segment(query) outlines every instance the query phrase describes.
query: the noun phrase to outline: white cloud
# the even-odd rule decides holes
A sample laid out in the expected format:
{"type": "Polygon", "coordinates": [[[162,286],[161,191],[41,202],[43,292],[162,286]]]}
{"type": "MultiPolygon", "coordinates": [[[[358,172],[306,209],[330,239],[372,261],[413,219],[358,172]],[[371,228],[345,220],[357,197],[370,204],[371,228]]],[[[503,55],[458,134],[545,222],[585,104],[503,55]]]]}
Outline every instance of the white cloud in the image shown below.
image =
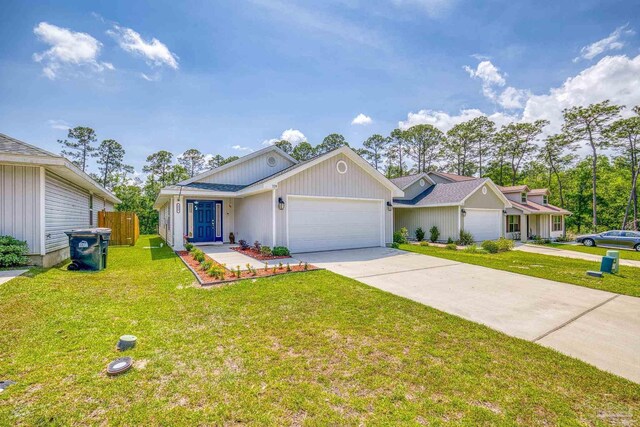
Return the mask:
{"type": "Polygon", "coordinates": [[[165,65],[175,69],[179,68],[177,55],[171,52],[166,45],[161,42],[156,38],[152,38],[150,42],[145,41],[140,34],[130,28],[121,27],[115,24],[112,30],[108,30],[107,33],[116,39],[123,50],[144,57],[148,64],[155,66],[161,66],[165,65]]]}
{"type": "Polygon", "coordinates": [[[76,66],[87,68],[93,71],[100,72],[105,69],[114,70],[114,66],[110,63],[97,61],[102,45],[97,39],[86,33],[76,32],[66,28],[62,28],[46,22],[40,22],[33,30],[35,35],[43,42],[51,46],[48,50],[33,55],[34,61],[44,64],[43,73],[52,80],[60,76],[62,72],[70,70],[71,67],[76,66]]]}
{"type": "Polygon", "coordinates": [[[368,125],[372,123],[373,121],[370,117],[362,113],[360,113],[352,120],[351,124],[354,125],[368,125]]]}
{"type": "Polygon", "coordinates": [[[140,73],[140,75],[144,80],[152,82],[159,81],[160,79],[161,78],[159,73],[155,73],[154,75],[149,75],[144,73],[140,73]]]}
{"type": "Polygon", "coordinates": [[[504,86],[506,82],[505,78],[500,72],[498,68],[493,65],[491,61],[485,60],[480,62],[475,70],[467,65],[463,67],[469,74],[473,78],[478,78],[483,81],[483,85],[492,86],[504,86]]]}
{"type": "Polygon", "coordinates": [[[574,58],[573,62],[577,62],[581,59],[590,60],[603,53],[609,51],[622,49],[624,46],[624,42],[620,39],[626,35],[632,35],[636,33],[633,30],[628,28],[628,24],[617,28],[607,37],[581,48],[579,57],[574,58]]]}
{"type": "Polygon", "coordinates": [[[267,140],[263,141],[262,145],[268,146],[272,145],[276,142],[281,140],[285,140],[289,142],[293,145],[296,145],[301,142],[307,140],[306,136],[300,131],[296,129],[289,129],[282,132],[280,138],[274,138],[267,140]]]}
{"type": "Polygon", "coordinates": [[[627,114],[630,107],[640,104],[640,55],[630,58],[625,55],[605,57],[595,64],[587,68],[574,77],[570,77],[559,87],[550,89],[548,94],[531,96],[527,101],[522,115],[524,120],[529,121],[540,119],[546,119],[551,121],[551,131],[558,131],[562,122],[562,109],[578,105],[587,105],[609,99],[613,103],[627,106],[627,114]]]}
{"type": "Polygon", "coordinates": [[[233,147],[232,145],[232,149],[243,152],[251,152],[255,151],[251,148],[249,147],[246,147],[238,145],[234,145],[233,147]]]}
{"type": "Polygon", "coordinates": [[[497,97],[497,101],[499,105],[506,109],[522,109],[524,105],[527,100],[531,95],[530,91],[523,89],[517,89],[513,87],[509,86],[497,97]]]}
{"type": "MultiPolygon", "coordinates": [[[[398,128],[405,130],[413,126],[420,124],[429,124],[434,126],[444,132],[447,131],[457,124],[467,121],[485,114],[480,109],[462,109],[459,113],[454,115],[441,111],[423,109],[415,113],[413,112],[408,113],[407,120],[398,122],[398,128]]],[[[519,117],[499,112],[487,115],[499,127],[505,124],[518,120],[519,117]]]]}
{"type": "Polygon", "coordinates": [[[64,130],[66,131],[72,127],[70,124],[63,120],[56,120],[52,119],[47,121],[47,122],[52,129],[59,130],[64,130]]]}

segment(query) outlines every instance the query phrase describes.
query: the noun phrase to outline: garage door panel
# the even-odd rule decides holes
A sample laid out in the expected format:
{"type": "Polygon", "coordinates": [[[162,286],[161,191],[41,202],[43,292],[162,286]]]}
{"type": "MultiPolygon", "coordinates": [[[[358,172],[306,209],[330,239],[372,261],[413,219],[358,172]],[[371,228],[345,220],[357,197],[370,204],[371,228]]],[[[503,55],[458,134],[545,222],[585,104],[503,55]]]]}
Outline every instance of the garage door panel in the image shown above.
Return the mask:
{"type": "Polygon", "coordinates": [[[288,204],[288,225],[289,245],[292,252],[302,252],[380,246],[382,241],[382,224],[383,220],[382,201],[371,201],[346,199],[300,198],[291,197],[288,204]]]}
{"type": "Polygon", "coordinates": [[[464,229],[472,234],[475,241],[493,240],[498,239],[501,235],[501,228],[503,215],[501,210],[484,210],[466,209],[466,214],[464,218],[464,229]]]}

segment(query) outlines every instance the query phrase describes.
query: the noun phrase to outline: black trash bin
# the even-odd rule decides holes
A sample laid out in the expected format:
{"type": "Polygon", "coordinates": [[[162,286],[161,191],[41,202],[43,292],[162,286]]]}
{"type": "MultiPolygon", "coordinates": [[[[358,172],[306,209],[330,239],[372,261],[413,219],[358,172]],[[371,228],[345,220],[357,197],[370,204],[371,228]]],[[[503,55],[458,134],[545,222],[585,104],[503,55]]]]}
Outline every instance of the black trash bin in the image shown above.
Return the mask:
{"type": "Polygon", "coordinates": [[[70,256],[72,262],[67,269],[72,270],[78,270],[82,269],[89,270],[101,270],[107,268],[108,247],[111,233],[111,229],[107,228],[91,228],[89,229],[81,229],[64,232],[69,236],[70,256]]]}

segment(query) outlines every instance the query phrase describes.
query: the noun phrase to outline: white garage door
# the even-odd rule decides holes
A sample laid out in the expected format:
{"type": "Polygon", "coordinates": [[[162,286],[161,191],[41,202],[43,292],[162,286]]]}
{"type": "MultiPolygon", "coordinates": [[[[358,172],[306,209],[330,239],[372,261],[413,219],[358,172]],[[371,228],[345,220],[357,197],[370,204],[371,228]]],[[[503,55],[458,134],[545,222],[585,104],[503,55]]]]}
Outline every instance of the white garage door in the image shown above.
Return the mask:
{"type": "Polygon", "coordinates": [[[288,244],[291,252],[305,252],[384,246],[383,223],[384,212],[382,200],[358,200],[339,198],[318,198],[296,197],[290,196],[288,202],[288,244]]]}
{"type": "Polygon", "coordinates": [[[475,241],[493,240],[498,239],[501,235],[501,227],[503,215],[501,210],[497,210],[465,209],[466,213],[464,217],[464,229],[472,234],[475,241]]]}

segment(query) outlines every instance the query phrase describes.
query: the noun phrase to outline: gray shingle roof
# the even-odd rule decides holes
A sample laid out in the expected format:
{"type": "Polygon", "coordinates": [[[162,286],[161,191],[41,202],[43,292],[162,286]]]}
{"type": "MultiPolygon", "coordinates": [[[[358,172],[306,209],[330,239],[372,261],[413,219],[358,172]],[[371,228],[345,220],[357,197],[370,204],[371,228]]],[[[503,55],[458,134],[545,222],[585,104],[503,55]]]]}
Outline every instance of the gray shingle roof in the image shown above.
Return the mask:
{"type": "Polygon", "coordinates": [[[480,185],[488,180],[486,177],[458,182],[437,184],[432,186],[411,200],[406,200],[394,199],[394,203],[400,205],[407,205],[419,207],[422,206],[445,205],[450,204],[452,205],[461,203],[466,197],[474,192],[480,185]]]}
{"type": "Polygon", "coordinates": [[[414,174],[412,175],[408,175],[400,177],[390,179],[390,181],[400,188],[404,188],[415,180],[416,180],[417,176],[422,174],[414,174]]]}
{"type": "Polygon", "coordinates": [[[51,157],[61,157],[47,151],[18,140],[9,136],[0,133],[0,152],[9,154],[24,155],[38,156],[51,157]]]}
{"type": "Polygon", "coordinates": [[[209,183],[193,182],[186,185],[188,187],[200,189],[217,191],[226,192],[233,192],[238,191],[246,187],[246,185],[223,184],[213,183],[209,183]]]}

